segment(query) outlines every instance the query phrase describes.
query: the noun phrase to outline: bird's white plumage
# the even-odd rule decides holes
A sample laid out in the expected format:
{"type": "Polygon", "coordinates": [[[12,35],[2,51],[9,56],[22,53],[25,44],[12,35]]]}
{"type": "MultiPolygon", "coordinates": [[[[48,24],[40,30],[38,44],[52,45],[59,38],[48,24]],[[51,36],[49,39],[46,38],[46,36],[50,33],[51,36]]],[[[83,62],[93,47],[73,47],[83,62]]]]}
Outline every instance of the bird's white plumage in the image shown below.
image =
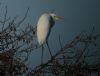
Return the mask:
{"type": "Polygon", "coordinates": [[[39,45],[41,45],[45,43],[46,42],[51,30],[51,28],[54,24],[56,20],[64,19],[63,18],[59,16],[55,16],[57,15],[53,13],[45,13],[41,15],[38,21],[37,26],[37,37],[39,45]]]}
{"type": "Polygon", "coordinates": [[[42,15],[41,14],[41,18],[40,16],[38,23],[37,24],[37,37],[39,45],[41,45],[46,41],[49,31],[50,26],[50,22],[49,18],[50,20],[50,15],[46,13],[42,15]]]}

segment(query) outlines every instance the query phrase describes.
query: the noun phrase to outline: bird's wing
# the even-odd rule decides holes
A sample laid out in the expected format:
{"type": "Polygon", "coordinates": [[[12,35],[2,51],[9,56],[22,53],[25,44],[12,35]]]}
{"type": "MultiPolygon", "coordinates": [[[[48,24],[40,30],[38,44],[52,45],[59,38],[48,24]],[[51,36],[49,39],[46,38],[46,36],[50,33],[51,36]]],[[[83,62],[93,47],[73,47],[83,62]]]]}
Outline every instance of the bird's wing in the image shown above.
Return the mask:
{"type": "Polygon", "coordinates": [[[37,35],[38,41],[40,45],[47,41],[48,38],[50,34],[51,30],[52,26],[53,28],[54,22],[54,21],[51,16],[47,14],[43,14],[39,19],[37,26],[37,35]]]}

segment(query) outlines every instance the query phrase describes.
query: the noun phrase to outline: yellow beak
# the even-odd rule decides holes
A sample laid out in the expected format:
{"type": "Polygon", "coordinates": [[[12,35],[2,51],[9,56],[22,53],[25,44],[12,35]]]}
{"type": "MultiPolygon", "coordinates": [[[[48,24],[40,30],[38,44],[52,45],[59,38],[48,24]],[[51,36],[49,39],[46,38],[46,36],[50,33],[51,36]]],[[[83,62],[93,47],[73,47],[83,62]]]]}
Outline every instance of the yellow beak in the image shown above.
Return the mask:
{"type": "Polygon", "coordinates": [[[61,16],[56,16],[55,19],[58,20],[63,20],[65,18],[61,16]]]}

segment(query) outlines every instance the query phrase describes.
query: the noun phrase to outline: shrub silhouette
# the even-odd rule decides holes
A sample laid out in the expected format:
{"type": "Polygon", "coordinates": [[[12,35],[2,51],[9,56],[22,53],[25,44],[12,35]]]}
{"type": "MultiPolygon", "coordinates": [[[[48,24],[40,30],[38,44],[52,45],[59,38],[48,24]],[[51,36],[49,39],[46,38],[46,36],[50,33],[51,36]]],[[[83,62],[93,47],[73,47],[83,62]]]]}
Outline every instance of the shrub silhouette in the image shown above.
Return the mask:
{"type": "Polygon", "coordinates": [[[28,22],[28,25],[23,29],[19,30],[19,29],[21,25],[27,17],[27,16],[29,9],[29,7],[27,10],[24,17],[18,22],[16,22],[18,16],[17,16],[12,19],[8,18],[7,15],[7,7],[5,8],[4,21],[0,20],[0,26],[2,26],[2,28],[0,34],[0,76],[17,76],[21,75],[30,76],[67,76],[87,76],[92,74],[92,72],[96,72],[98,75],[99,76],[100,68],[100,51],[99,53],[100,48],[98,48],[97,43],[98,40],[100,35],[98,35],[94,34],[95,31],[94,26],[91,32],[92,33],[89,33],[83,32],[78,35],[74,38],[73,39],[70,43],[68,43],[63,46],[62,45],[61,40],[59,35],[59,43],[61,47],[51,58],[52,59],[48,59],[47,62],[44,63],[37,66],[31,70],[25,65],[25,63],[28,59],[31,52],[38,48],[36,44],[35,46],[34,40],[36,36],[35,35],[36,27],[31,26],[28,22]],[[94,63],[90,64],[88,60],[89,59],[93,59],[98,60],[94,63]],[[23,53],[26,53],[24,57],[23,58],[23,53]],[[91,49],[92,51],[92,53],[91,54],[91,49]],[[3,27],[6,26],[8,27],[3,27]],[[90,48],[94,48],[92,49],[90,48]]]}

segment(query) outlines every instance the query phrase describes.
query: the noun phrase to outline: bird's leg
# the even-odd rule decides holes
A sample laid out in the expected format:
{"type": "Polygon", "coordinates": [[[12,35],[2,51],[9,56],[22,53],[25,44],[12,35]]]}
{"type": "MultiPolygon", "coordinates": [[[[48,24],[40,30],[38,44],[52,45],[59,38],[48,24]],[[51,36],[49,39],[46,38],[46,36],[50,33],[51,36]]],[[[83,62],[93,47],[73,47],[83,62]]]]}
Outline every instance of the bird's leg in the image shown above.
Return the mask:
{"type": "Polygon", "coordinates": [[[49,52],[51,56],[52,59],[52,54],[50,50],[50,48],[47,40],[46,43],[46,44],[48,48],[49,52]]]}
{"type": "Polygon", "coordinates": [[[43,52],[44,48],[42,44],[42,51],[41,60],[41,64],[43,64],[43,52]]]}

